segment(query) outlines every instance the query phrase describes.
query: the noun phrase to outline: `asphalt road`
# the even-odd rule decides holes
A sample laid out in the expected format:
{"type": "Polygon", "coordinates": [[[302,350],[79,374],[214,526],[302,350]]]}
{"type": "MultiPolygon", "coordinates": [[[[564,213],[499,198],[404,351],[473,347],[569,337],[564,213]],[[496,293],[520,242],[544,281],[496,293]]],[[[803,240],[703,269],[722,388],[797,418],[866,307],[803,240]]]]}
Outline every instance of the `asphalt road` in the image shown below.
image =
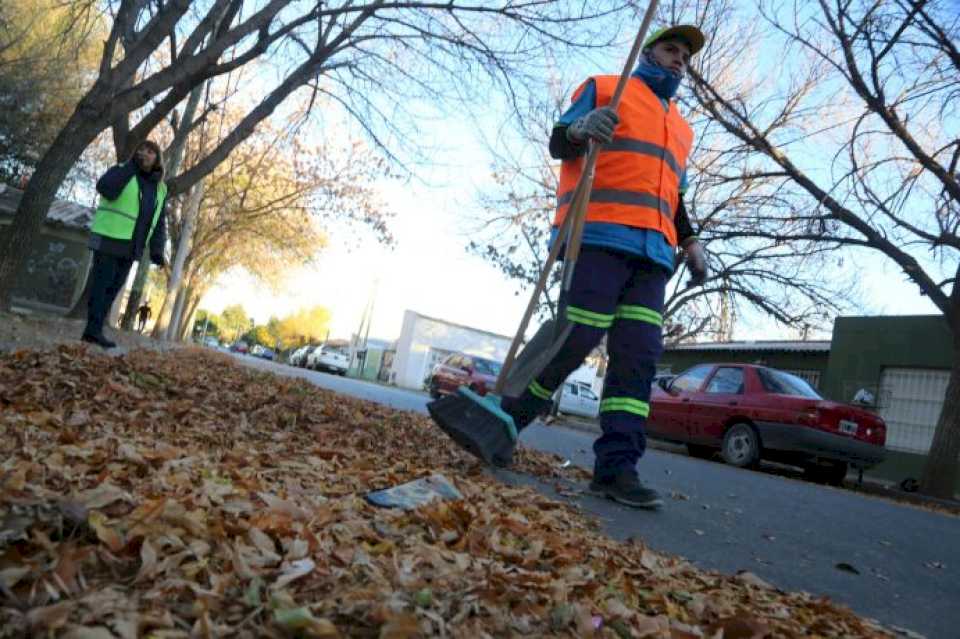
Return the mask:
{"type": "MultiPolygon", "coordinates": [[[[635,511],[585,494],[574,498],[584,511],[598,518],[609,535],[620,540],[633,536],[644,540],[651,548],[684,557],[703,568],[725,572],[751,571],[779,588],[827,596],[852,608],[859,614],[933,638],[960,639],[960,518],[846,491],[650,449],[639,465],[642,478],[666,496],[666,506],[658,512],[635,511]]],[[[250,366],[305,378],[323,388],[407,410],[425,413],[425,394],[290,367],[245,356],[236,356],[250,366]]],[[[592,468],[592,434],[574,430],[537,424],[524,431],[521,440],[526,446],[557,454],[584,468],[592,468]]],[[[496,473],[504,481],[529,485],[556,497],[554,486],[523,475],[500,471],[496,473]]]]}

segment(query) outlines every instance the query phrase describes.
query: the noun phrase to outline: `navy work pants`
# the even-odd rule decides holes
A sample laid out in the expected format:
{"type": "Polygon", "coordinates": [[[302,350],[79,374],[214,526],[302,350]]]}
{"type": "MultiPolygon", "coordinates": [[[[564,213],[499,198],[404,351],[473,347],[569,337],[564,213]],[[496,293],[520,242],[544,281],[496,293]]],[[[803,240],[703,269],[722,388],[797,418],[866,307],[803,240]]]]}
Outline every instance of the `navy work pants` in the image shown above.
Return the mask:
{"type": "Polygon", "coordinates": [[[86,327],[84,333],[90,335],[102,335],[103,325],[118,294],[126,280],[132,265],[131,259],[117,257],[98,251],[94,251],[91,273],[91,284],[86,327]]]}
{"type": "Polygon", "coordinates": [[[552,395],[570,374],[579,367],[606,334],[609,362],[600,409],[600,420],[603,433],[594,444],[596,477],[602,481],[625,469],[633,469],[646,449],[645,425],[648,414],[651,385],[662,350],[662,314],[666,282],[669,276],[661,267],[646,259],[598,247],[584,246],[578,259],[570,289],[562,312],[573,327],[562,349],[515,403],[519,413],[543,413],[549,408],[552,395]]]}

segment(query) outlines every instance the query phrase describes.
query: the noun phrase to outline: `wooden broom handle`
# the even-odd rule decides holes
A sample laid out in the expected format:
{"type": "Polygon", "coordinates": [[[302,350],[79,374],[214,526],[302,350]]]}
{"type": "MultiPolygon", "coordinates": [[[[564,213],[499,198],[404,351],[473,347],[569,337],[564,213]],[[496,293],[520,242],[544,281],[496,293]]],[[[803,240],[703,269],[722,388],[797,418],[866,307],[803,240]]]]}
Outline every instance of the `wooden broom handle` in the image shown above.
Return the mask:
{"type": "MultiPolygon", "coordinates": [[[[569,275],[564,278],[568,283],[572,276],[572,269],[579,254],[586,211],[596,166],[599,145],[590,144],[585,166],[576,186],[570,208],[554,242],[524,314],[521,323],[509,349],[494,389],[494,394],[501,394],[540,296],[546,288],[546,284],[561,247],[563,237],[572,224],[569,241],[566,242],[565,269],[570,268],[569,275]]],[[[632,70],[635,66],[647,32],[659,4],[659,0],[650,0],[649,4],[609,105],[616,110],[624,92],[632,70]]]]}

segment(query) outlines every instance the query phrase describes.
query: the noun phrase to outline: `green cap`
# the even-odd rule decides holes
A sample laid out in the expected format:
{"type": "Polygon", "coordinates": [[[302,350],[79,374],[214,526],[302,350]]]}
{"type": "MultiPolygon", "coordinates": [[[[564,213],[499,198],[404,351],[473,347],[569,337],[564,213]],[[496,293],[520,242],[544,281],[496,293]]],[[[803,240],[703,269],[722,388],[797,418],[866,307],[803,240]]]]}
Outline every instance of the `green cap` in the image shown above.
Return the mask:
{"type": "Polygon", "coordinates": [[[674,38],[681,39],[687,42],[690,47],[691,55],[695,54],[702,49],[705,43],[705,38],[700,29],[693,25],[677,25],[669,27],[663,27],[657,30],[647,38],[644,44],[644,50],[659,41],[674,38]]]}

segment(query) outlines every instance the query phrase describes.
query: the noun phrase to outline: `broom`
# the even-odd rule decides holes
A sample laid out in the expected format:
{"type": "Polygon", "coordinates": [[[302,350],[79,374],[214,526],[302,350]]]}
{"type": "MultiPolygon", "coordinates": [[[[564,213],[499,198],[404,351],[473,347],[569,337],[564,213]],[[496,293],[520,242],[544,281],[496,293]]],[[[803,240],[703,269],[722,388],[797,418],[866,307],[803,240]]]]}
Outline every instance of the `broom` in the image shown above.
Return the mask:
{"type": "MultiPolygon", "coordinates": [[[[460,387],[456,393],[426,404],[429,414],[442,430],[461,447],[490,465],[496,453],[514,445],[518,437],[518,431],[512,417],[500,408],[500,397],[506,392],[512,396],[520,395],[562,348],[572,327],[561,315],[543,324],[518,357],[517,353],[527,328],[562,246],[566,246],[561,282],[561,303],[570,288],[580,248],[587,207],[594,177],[599,147],[591,141],[584,169],[574,191],[570,207],[541,272],[519,327],[509,349],[492,393],[483,397],[466,387],[460,387]],[[566,242],[559,241],[565,236],[566,242]]],[[[647,31],[657,8],[658,0],[651,0],[639,29],[609,106],[616,110],[638,57],[647,31]]]]}

